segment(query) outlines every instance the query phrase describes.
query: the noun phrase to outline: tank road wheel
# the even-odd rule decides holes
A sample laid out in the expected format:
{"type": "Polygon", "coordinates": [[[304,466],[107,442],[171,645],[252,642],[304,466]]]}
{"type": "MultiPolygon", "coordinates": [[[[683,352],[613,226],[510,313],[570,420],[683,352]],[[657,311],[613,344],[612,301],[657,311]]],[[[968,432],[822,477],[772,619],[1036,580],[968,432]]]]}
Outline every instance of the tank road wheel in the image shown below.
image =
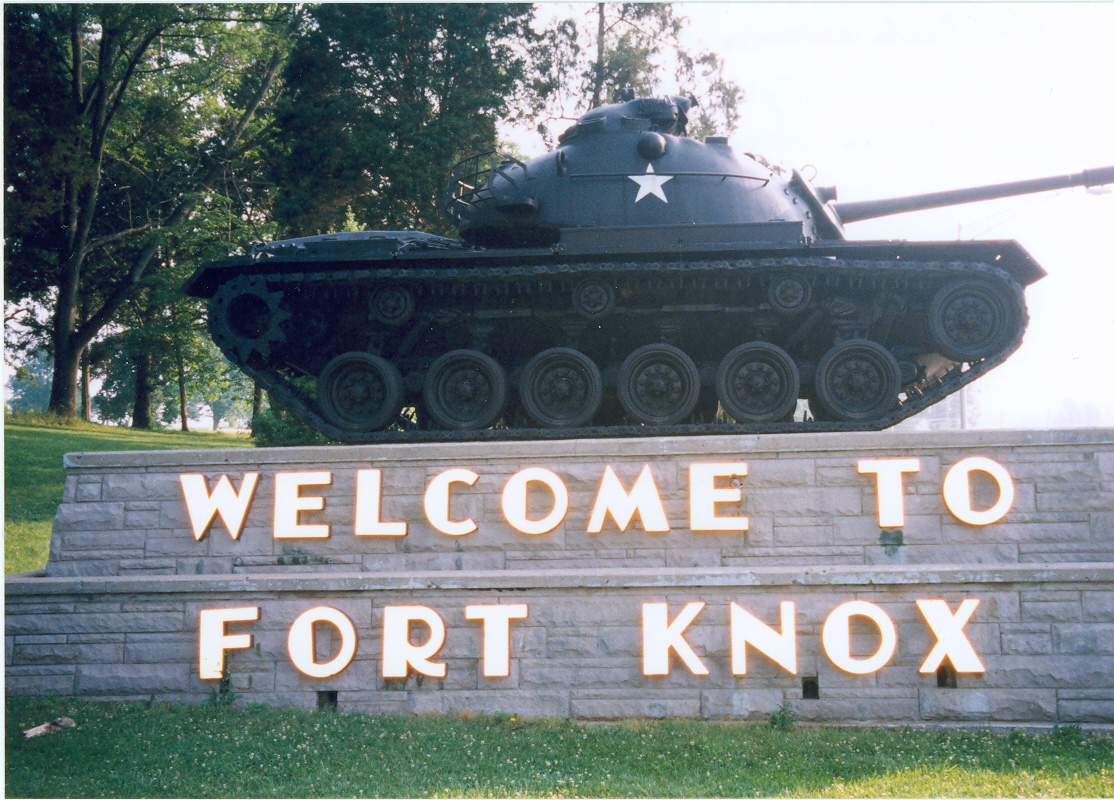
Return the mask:
{"type": "Polygon", "coordinates": [[[699,371],[692,359],[679,349],[668,344],[650,344],[637,349],[625,359],[619,370],[617,388],[620,404],[629,416],[640,423],[660,425],[676,424],[692,414],[699,398],[700,386],[699,371]]]}
{"type": "Polygon", "coordinates": [[[765,342],[750,342],[736,347],[723,358],[716,373],[716,387],[719,400],[725,411],[738,422],[765,422],[782,420],[795,410],[800,387],[799,371],[791,356],[779,347],[765,342]]]}
{"type": "Polygon", "coordinates": [[[579,427],[587,424],[598,411],[602,398],[602,377],[595,363],[585,355],[571,348],[554,347],[537,354],[525,365],[520,384],[520,397],[529,416],[538,424],[545,427],[579,427]]]}
{"type": "Polygon", "coordinates": [[[413,317],[416,305],[414,296],[408,289],[401,287],[386,287],[376,290],[370,300],[370,315],[371,319],[392,327],[403,325],[413,317]]]}
{"type": "Polygon", "coordinates": [[[280,306],[284,292],[268,290],[265,279],[259,276],[241,276],[220,287],[209,303],[209,324],[214,340],[226,353],[234,352],[241,362],[246,362],[253,352],[257,352],[264,358],[269,358],[271,343],[283,341],[287,338],[280,325],[292,315],[280,306]]]}
{"type": "Polygon", "coordinates": [[[363,352],[349,352],[332,359],[322,370],[317,383],[317,401],[323,416],[328,422],[348,432],[363,433],[381,429],[394,420],[402,409],[405,393],[403,381],[395,366],[383,358],[363,352]]]}
{"type": "Polygon", "coordinates": [[[574,288],[572,296],[572,305],[577,314],[586,319],[593,320],[601,319],[607,316],[614,310],[616,302],[615,291],[613,287],[596,279],[588,279],[581,282],[574,288]]]}
{"type": "Polygon", "coordinates": [[[852,339],[835,345],[822,358],[817,368],[815,380],[815,390],[823,409],[838,420],[849,422],[865,422],[880,418],[892,409],[897,401],[901,378],[899,365],[890,352],[877,343],[861,339],[852,339]]]}
{"type": "Polygon", "coordinates": [[[502,413],[507,401],[507,378],[504,370],[494,359],[478,351],[464,349],[447,352],[434,361],[426,375],[423,396],[425,406],[433,420],[444,429],[458,430],[485,428],[494,423],[502,413]]]}
{"type": "Polygon", "coordinates": [[[1017,332],[1018,316],[1015,305],[1005,289],[984,281],[974,280],[957,280],[946,285],[937,292],[929,307],[928,324],[932,339],[939,353],[954,361],[976,361],[993,355],[1005,346],[1017,332]]]}
{"type": "Polygon", "coordinates": [[[804,277],[796,275],[783,275],[772,280],[769,285],[768,298],[770,305],[776,310],[784,314],[794,314],[806,308],[811,301],[812,295],[811,285],[804,277]]]}

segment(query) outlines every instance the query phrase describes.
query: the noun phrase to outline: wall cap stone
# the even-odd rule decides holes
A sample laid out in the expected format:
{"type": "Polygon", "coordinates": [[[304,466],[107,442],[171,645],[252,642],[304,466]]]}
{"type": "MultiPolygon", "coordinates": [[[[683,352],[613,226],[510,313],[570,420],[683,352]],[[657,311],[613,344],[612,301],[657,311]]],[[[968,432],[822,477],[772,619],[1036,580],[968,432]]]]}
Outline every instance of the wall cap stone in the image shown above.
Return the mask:
{"type": "Polygon", "coordinates": [[[1063,430],[992,430],[778,434],[539,441],[516,441],[388,444],[274,448],[69,453],[64,456],[64,466],[71,471],[181,467],[213,471],[220,468],[254,467],[332,463],[338,467],[375,462],[443,461],[446,465],[505,458],[540,460],[556,457],[571,458],[686,456],[700,458],[731,453],[791,456],[801,452],[816,457],[826,453],[908,451],[921,455],[931,450],[1018,447],[1058,447],[1066,445],[1114,446],[1114,428],[1087,428],[1063,430]]]}
{"type": "Polygon", "coordinates": [[[867,586],[952,586],[1030,583],[1114,584],[1114,565],[1083,563],[974,566],[967,565],[867,567],[857,565],[814,568],[807,567],[602,569],[575,569],[370,573],[276,573],[264,575],[177,575],[122,577],[36,577],[6,576],[5,594],[8,601],[38,596],[109,594],[189,594],[245,592],[325,592],[423,590],[490,590],[636,588],[867,586]]]}

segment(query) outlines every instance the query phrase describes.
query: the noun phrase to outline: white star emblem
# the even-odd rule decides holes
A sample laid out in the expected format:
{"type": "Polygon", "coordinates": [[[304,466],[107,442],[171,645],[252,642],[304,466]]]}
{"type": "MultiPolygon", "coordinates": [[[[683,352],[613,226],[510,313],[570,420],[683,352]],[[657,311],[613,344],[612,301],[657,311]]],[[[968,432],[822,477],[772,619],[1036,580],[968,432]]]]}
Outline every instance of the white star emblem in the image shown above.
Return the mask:
{"type": "Polygon", "coordinates": [[[659,176],[655,174],[652,164],[647,164],[646,175],[636,176],[627,176],[633,181],[639,185],[639,190],[635,200],[636,203],[649,195],[654,195],[664,202],[669,203],[662,188],[665,183],[673,179],[673,176],[659,176]]]}

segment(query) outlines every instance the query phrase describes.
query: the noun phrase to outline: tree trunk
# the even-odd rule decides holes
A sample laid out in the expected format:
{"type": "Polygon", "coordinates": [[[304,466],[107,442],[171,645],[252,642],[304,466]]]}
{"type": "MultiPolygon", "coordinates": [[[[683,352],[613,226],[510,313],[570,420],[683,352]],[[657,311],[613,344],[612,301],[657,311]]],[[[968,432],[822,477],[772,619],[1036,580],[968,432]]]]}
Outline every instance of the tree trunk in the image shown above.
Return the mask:
{"type": "Polygon", "coordinates": [[[151,409],[151,374],[153,366],[153,356],[149,353],[143,353],[136,357],[135,361],[136,369],[135,399],[132,424],[133,428],[152,428],[151,409]]]}
{"type": "Polygon", "coordinates": [[[602,105],[602,92],[604,80],[605,22],[606,18],[604,2],[597,5],[598,21],[596,42],[597,50],[594,68],[593,91],[590,107],[596,108],[602,105]]]}
{"type": "Polygon", "coordinates": [[[91,410],[90,367],[88,349],[86,349],[81,358],[81,418],[86,421],[91,421],[91,410]]]}
{"type": "Polygon", "coordinates": [[[48,412],[62,417],[71,418],[76,417],[76,406],[81,349],[75,350],[69,347],[69,337],[66,337],[65,343],[60,347],[56,338],[55,343],[55,358],[48,412]]]}
{"type": "Polygon", "coordinates": [[[184,364],[179,354],[177,361],[178,380],[181,421],[181,429],[184,433],[189,431],[188,420],[187,395],[184,364]]]}
{"type": "Polygon", "coordinates": [[[263,389],[258,383],[254,383],[254,385],[252,408],[251,427],[255,428],[256,420],[262,409],[263,395],[263,389]]]}

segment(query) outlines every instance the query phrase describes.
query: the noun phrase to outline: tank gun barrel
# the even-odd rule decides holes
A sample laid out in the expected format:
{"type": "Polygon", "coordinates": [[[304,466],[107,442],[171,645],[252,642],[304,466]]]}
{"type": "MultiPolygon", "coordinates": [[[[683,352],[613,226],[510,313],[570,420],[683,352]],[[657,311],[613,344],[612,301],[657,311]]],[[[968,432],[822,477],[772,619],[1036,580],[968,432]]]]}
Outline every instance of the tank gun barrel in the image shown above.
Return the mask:
{"type": "Polygon", "coordinates": [[[836,202],[830,204],[843,223],[847,223],[915,211],[1080,186],[1090,187],[1114,183],[1114,166],[1081,171],[1080,173],[909,196],[868,201],[836,202]]]}

